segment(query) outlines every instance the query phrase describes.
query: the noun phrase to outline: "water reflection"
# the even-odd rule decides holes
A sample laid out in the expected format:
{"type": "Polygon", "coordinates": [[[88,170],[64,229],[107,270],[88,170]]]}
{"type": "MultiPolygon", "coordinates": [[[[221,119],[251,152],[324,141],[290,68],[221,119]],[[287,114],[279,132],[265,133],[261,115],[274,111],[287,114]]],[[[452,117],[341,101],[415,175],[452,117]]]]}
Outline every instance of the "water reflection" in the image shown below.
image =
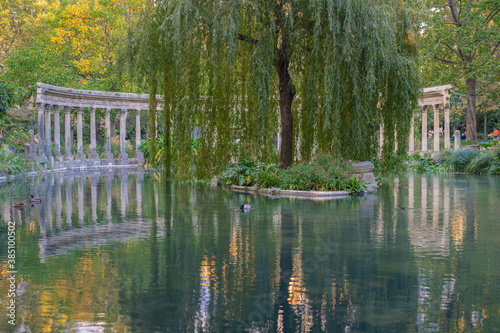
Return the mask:
{"type": "MultiPolygon", "coordinates": [[[[398,178],[372,196],[329,202],[322,202],[256,197],[202,185],[183,185],[157,181],[151,175],[125,170],[117,171],[58,174],[0,190],[1,222],[13,220],[17,223],[20,282],[18,288],[18,332],[22,326],[33,332],[105,331],[182,332],[245,331],[260,332],[374,332],[435,331],[469,332],[475,330],[491,331],[500,325],[500,262],[500,229],[493,206],[498,203],[500,183],[496,178],[410,175],[398,178]],[[31,193],[43,199],[42,203],[21,211],[12,209],[12,202],[31,193]],[[248,202],[255,208],[250,213],[242,213],[235,207],[248,202]]],[[[6,257],[2,256],[0,290],[6,290],[6,257]]],[[[0,247],[5,248],[5,233],[1,232],[0,247]]],[[[7,324],[0,322],[0,331],[9,331],[7,324]]]]}

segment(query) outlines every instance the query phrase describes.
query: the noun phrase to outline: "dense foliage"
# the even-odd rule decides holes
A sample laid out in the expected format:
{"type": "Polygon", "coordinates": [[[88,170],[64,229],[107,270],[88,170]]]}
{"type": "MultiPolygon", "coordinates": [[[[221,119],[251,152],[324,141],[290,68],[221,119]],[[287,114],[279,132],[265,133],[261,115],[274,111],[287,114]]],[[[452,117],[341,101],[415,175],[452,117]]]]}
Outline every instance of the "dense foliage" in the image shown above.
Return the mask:
{"type": "Polygon", "coordinates": [[[428,86],[452,83],[456,92],[464,91],[461,95],[465,109],[454,110],[466,114],[466,124],[467,140],[477,141],[477,128],[476,117],[477,109],[485,112],[498,101],[500,90],[498,85],[500,69],[499,54],[500,30],[499,19],[500,0],[474,0],[464,1],[450,0],[446,1],[438,0],[423,0],[422,14],[426,16],[423,34],[422,52],[423,76],[424,84],[428,86]]]}
{"type": "Polygon", "coordinates": [[[427,158],[416,155],[407,158],[405,165],[407,171],[438,172],[456,172],[483,175],[500,175],[500,144],[497,140],[497,144],[492,148],[481,152],[474,149],[464,149],[456,151],[450,151],[446,152],[437,159],[427,158]]]}
{"type": "Polygon", "coordinates": [[[320,154],[310,162],[300,162],[286,169],[281,169],[275,164],[262,163],[249,159],[242,160],[238,163],[229,165],[224,172],[221,177],[224,184],[246,186],[250,186],[254,185],[259,187],[268,188],[274,187],[283,189],[309,191],[313,190],[320,191],[334,191],[345,190],[351,193],[356,193],[364,191],[364,187],[363,182],[358,180],[350,174],[348,162],[334,158],[330,155],[320,154]]]}
{"type": "Polygon", "coordinates": [[[6,145],[0,145],[0,174],[7,175],[19,174],[25,172],[29,170],[32,164],[25,158],[24,154],[20,154],[10,150],[6,145]]]}
{"type": "MultiPolygon", "coordinates": [[[[153,106],[150,113],[160,126],[149,131],[152,135],[156,130],[173,139],[164,140],[164,158],[162,162],[167,174],[172,170],[176,178],[190,178],[195,164],[197,178],[205,178],[220,171],[229,163],[235,142],[239,140],[241,158],[253,158],[268,162],[273,160],[273,142],[278,136],[282,137],[280,158],[281,166],[289,166],[295,160],[310,160],[314,146],[326,151],[341,154],[344,158],[362,160],[372,158],[376,149],[376,133],[382,120],[388,137],[384,146],[384,156],[394,150],[395,138],[399,139],[398,151],[402,154],[406,151],[411,117],[418,95],[417,40],[417,17],[410,2],[390,0],[382,1],[305,1],[301,0],[256,2],[252,1],[241,2],[193,1],[151,1],[142,18],[130,30],[127,48],[122,58],[124,72],[136,78],[136,87],[145,87],[155,96],[157,92],[164,92],[163,112],[157,115],[153,106]],[[196,127],[200,133],[199,150],[194,154],[191,145],[191,136],[196,127]]],[[[157,145],[152,142],[152,151],[157,145]]]]}

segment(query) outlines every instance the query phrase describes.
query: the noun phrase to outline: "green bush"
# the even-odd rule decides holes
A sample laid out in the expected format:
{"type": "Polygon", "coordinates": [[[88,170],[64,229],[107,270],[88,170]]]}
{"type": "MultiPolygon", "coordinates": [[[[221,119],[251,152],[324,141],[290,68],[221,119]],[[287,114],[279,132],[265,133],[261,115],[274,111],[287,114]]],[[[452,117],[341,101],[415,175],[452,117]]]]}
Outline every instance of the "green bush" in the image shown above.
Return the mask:
{"type": "Polygon", "coordinates": [[[231,164],[225,171],[222,176],[222,180],[224,184],[234,184],[242,186],[248,186],[255,185],[266,188],[275,187],[291,190],[299,190],[308,191],[312,190],[327,191],[334,191],[345,190],[351,193],[356,193],[364,191],[365,187],[363,182],[351,177],[349,170],[349,164],[345,161],[334,158],[330,155],[319,154],[312,162],[301,162],[283,170],[278,168],[275,164],[269,164],[259,163],[250,159],[241,160],[238,164],[231,164]]]}
{"type": "Polygon", "coordinates": [[[494,161],[494,155],[489,152],[484,152],[479,154],[466,166],[465,170],[468,174],[469,173],[481,175],[486,175],[490,174],[490,169],[494,161]]]}
{"type": "Polygon", "coordinates": [[[238,163],[229,165],[222,175],[222,180],[223,184],[233,184],[241,186],[250,186],[256,184],[258,177],[258,167],[257,162],[251,159],[243,159],[238,163]]]}
{"type": "Polygon", "coordinates": [[[405,162],[405,168],[407,171],[428,172],[449,172],[451,167],[439,161],[435,161],[434,159],[430,158],[425,158],[419,155],[412,155],[407,158],[405,162]]]}
{"type": "Polygon", "coordinates": [[[4,146],[0,147],[0,172],[6,175],[10,175],[22,173],[27,171],[30,167],[30,162],[25,158],[24,154],[16,152],[11,151],[8,147],[4,145],[4,146]]]}
{"type": "Polygon", "coordinates": [[[480,154],[477,150],[468,148],[470,149],[465,149],[454,151],[446,152],[441,158],[443,164],[450,166],[453,171],[458,172],[465,172],[468,165],[480,154]]]}

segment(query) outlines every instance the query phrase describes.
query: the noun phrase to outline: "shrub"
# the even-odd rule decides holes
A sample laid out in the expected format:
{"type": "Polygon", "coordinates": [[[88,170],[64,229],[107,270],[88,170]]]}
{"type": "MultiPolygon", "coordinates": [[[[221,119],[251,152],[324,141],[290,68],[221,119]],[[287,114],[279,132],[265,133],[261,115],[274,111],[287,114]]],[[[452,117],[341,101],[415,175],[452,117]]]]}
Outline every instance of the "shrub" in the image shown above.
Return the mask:
{"type": "Polygon", "coordinates": [[[443,163],[451,167],[453,171],[458,172],[465,172],[467,167],[475,158],[479,156],[480,152],[474,149],[464,149],[445,153],[442,158],[443,163]]]}
{"type": "Polygon", "coordinates": [[[277,187],[284,189],[310,191],[310,190],[331,191],[345,190],[351,193],[356,193],[364,191],[365,187],[363,182],[355,178],[351,178],[350,167],[346,161],[334,158],[330,155],[319,154],[312,162],[302,162],[294,165],[284,170],[280,169],[274,164],[259,163],[250,159],[241,160],[238,164],[231,164],[225,171],[222,176],[222,180],[224,184],[234,184],[242,186],[248,186],[255,185],[266,188],[277,187]]]}
{"type": "MultiPolygon", "coordinates": [[[[111,145],[110,146],[110,150],[114,157],[115,158],[119,158],[121,151],[121,144],[119,136],[115,136],[117,137],[111,139],[110,141],[111,145]]],[[[125,140],[125,149],[127,154],[129,158],[133,158],[135,155],[135,150],[132,144],[129,140],[125,140]]],[[[86,154],[88,155],[90,152],[90,146],[86,147],[84,147],[84,150],[87,149],[86,154]]],[[[105,151],[101,154],[100,158],[103,158],[104,156],[105,151]]]]}
{"type": "Polygon", "coordinates": [[[224,172],[222,176],[222,182],[225,184],[235,184],[241,186],[248,186],[253,185],[257,182],[258,176],[258,168],[257,164],[254,160],[250,159],[244,159],[235,164],[230,164],[224,172]]]}
{"type": "Polygon", "coordinates": [[[479,154],[469,163],[465,169],[466,172],[469,173],[481,175],[486,175],[490,174],[490,169],[494,161],[494,155],[489,152],[485,152],[479,154]]]}
{"type": "Polygon", "coordinates": [[[29,170],[30,166],[30,162],[25,158],[24,154],[16,152],[10,150],[7,146],[3,145],[0,149],[0,172],[6,175],[18,174],[29,170]]]}
{"type": "Polygon", "coordinates": [[[449,172],[450,167],[439,160],[437,161],[431,158],[425,158],[419,155],[414,155],[408,157],[405,162],[405,166],[407,171],[430,172],[449,172]]]}

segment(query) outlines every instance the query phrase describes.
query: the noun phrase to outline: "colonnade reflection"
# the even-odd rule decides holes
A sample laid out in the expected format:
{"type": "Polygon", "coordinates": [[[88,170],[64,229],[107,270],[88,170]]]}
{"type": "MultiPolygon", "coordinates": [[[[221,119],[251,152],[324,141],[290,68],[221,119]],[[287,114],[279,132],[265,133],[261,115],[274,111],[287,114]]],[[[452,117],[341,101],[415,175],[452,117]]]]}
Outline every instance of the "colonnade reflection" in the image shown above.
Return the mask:
{"type": "Polygon", "coordinates": [[[12,216],[4,216],[20,223],[26,222],[25,214],[29,214],[33,217],[32,221],[38,221],[39,233],[40,258],[42,262],[49,256],[62,252],[70,245],[79,246],[78,241],[83,243],[99,239],[105,241],[105,234],[109,234],[110,240],[114,240],[120,232],[131,233],[137,226],[132,224],[127,228],[118,229],[114,233],[109,233],[112,222],[122,223],[142,221],[142,182],[144,175],[143,171],[128,169],[113,169],[106,171],[86,171],[48,174],[33,182],[29,192],[41,200],[41,204],[31,204],[23,210],[12,210],[5,206],[5,212],[12,213],[12,216]],[[135,205],[130,205],[129,198],[129,193],[135,193],[135,205]],[[115,209],[118,204],[121,209],[115,209]],[[112,183],[119,183],[113,187],[112,183]],[[128,181],[135,178],[134,182],[128,181]]]}

